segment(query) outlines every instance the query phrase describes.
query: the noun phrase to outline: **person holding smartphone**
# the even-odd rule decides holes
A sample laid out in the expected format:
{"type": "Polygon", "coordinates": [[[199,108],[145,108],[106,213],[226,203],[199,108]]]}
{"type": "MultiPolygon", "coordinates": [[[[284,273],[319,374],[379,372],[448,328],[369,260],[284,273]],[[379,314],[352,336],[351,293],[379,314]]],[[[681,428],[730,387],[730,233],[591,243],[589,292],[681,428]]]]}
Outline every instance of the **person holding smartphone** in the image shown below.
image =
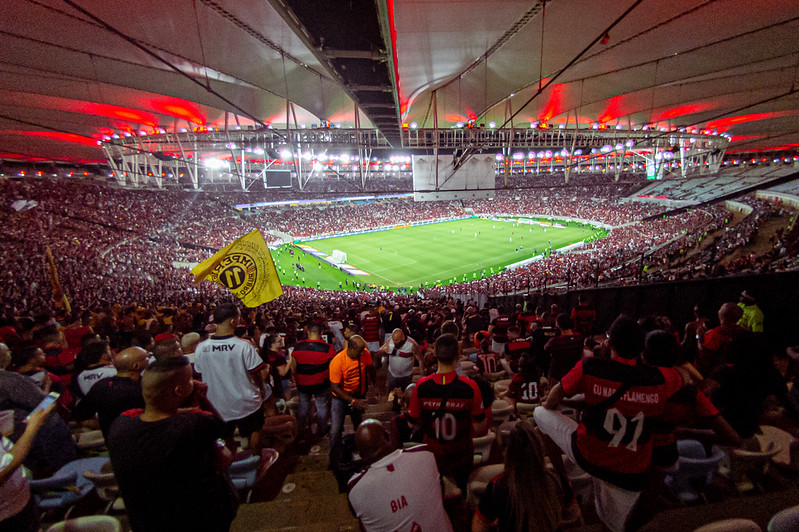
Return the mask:
{"type": "Polygon", "coordinates": [[[4,434],[0,446],[0,532],[12,531],[16,532],[39,531],[39,514],[30,493],[28,482],[20,467],[30,451],[37,433],[54,408],[54,401],[45,409],[37,409],[32,412],[29,418],[24,432],[14,445],[4,434]]]}

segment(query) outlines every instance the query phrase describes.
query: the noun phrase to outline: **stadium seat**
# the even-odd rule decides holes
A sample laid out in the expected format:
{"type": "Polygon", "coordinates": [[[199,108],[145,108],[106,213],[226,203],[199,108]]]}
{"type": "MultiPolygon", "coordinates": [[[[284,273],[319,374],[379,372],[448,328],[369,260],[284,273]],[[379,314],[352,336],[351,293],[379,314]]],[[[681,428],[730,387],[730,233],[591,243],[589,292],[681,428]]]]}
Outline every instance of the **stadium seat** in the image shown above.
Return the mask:
{"type": "Polygon", "coordinates": [[[510,417],[513,412],[513,407],[507,401],[500,399],[496,399],[491,406],[492,417],[494,425],[499,425],[509,420],[510,417]]]}
{"type": "Polygon", "coordinates": [[[471,507],[477,507],[480,497],[484,492],[489,482],[495,477],[504,471],[504,464],[493,464],[476,468],[470,475],[467,487],[467,499],[471,507]]]}
{"type": "Polygon", "coordinates": [[[767,532],[796,532],[799,528],[799,505],[797,505],[783,510],[774,515],[769,522],[767,526],[767,532]]]}
{"type": "Polygon", "coordinates": [[[473,438],[474,452],[474,465],[484,465],[488,462],[493,444],[497,437],[496,433],[490,431],[484,436],[473,438]]]}
{"type": "Polygon", "coordinates": [[[694,532],[762,532],[762,529],[753,520],[738,518],[731,518],[710,523],[695,529],[694,532]]]}
{"type": "Polygon", "coordinates": [[[511,380],[509,379],[497,380],[493,385],[494,387],[495,397],[500,398],[506,394],[509,389],[510,384],[511,380]]]}
{"type": "Polygon", "coordinates": [[[48,527],[46,532],[122,532],[123,529],[119,520],[110,516],[85,516],[56,523],[48,527]]]}
{"type": "MultiPolygon", "coordinates": [[[[767,444],[765,448],[760,447],[761,450],[756,450],[734,449],[729,453],[729,478],[734,484],[738,492],[742,493],[756,489],[760,489],[759,484],[760,480],[767,474],[770,463],[774,457],[781,452],[781,448],[773,441],[767,444]]],[[[755,440],[759,446],[759,442],[755,440]]]]}
{"type": "Polygon", "coordinates": [[[112,508],[117,509],[124,509],[124,504],[120,498],[120,492],[116,478],[110,466],[110,462],[101,467],[101,472],[85,471],[82,475],[93,484],[97,494],[100,499],[107,503],[103,513],[108,513],[112,508]]]}
{"type": "Polygon", "coordinates": [[[761,448],[769,448],[770,445],[774,445],[779,448],[779,452],[773,457],[772,461],[775,465],[796,471],[799,471],[799,441],[789,433],[776,427],[762,425],[760,428],[762,434],[756,434],[755,436],[759,442],[761,448]]]}
{"type": "Polygon", "coordinates": [[[96,458],[87,458],[75,460],[66,464],[49,478],[30,481],[30,488],[37,506],[43,512],[55,509],[66,509],[65,518],[67,518],[75,504],[85,497],[94,487],[93,483],[82,475],[87,471],[99,473],[104,465],[110,461],[107,457],[98,457],[96,458]]]}
{"type": "Polygon", "coordinates": [[[708,457],[702,444],[695,440],[679,440],[677,444],[679,457],[677,470],[667,476],[666,483],[685,504],[699,500],[701,491],[711,482],[725,454],[720,450],[714,450],[713,454],[708,457]]]}

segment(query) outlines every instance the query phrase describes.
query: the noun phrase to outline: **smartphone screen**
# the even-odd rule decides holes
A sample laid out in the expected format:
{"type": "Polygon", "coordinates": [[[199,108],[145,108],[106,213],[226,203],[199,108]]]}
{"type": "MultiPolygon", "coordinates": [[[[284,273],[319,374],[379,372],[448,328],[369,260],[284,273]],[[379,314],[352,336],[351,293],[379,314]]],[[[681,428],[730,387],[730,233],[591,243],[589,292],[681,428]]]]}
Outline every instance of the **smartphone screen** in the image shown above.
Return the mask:
{"type": "Polygon", "coordinates": [[[57,401],[61,394],[55,392],[51,392],[51,393],[47,395],[35,409],[26,417],[26,421],[28,421],[33,413],[38,410],[44,410],[48,408],[57,401]]]}

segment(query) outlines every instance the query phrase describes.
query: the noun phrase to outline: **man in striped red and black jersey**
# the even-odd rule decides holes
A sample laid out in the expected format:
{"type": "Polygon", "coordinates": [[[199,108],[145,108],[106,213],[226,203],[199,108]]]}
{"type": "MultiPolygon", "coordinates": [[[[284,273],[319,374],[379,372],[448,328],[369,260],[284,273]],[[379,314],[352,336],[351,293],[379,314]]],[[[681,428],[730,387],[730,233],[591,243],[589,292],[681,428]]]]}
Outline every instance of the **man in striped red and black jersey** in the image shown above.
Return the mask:
{"type": "Polygon", "coordinates": [[[544,348],[550,357],[550,365],[548,375],[549,382],[552,385],[561,380],[566,373],[573,368],[583,355],[584,338],[582,334],[573,330],[573,322],[566,313],[562,313],[557,316],[556,321],[558,332],[557,336],[553,337],[546,343],[544,348]]]}
{"type": "Polygon", "coordinates": [[[315,398],[317,410],[317,432],[320,436],[325,434],[327,430],[330,396],[329,365],[336,353],[332,346],[321,339],[322,325],[320,321],[311,321],[307,327],[307,340],[301,341],[295,345],[292,355],[292,370],[297,385],[298,397],[298,410],[297,414],[300,433],[304,434],[307,428],[311,398],[315,398]]]}
{"type": "Polygon", "coordinates": [[[435,341],[435,353],[438,364],[438,372],[420,379],[417,383],[410,401],[408,412],[409,417],[421,426],[424,441],[436,456],[436,462],[442,475],[453,477],[460,488],[465,491],[468,476],[471,471],[473,459],[473,436],[485,434],[487,426],[482,398],[478,385],[470,378],[458,376],[454,369],[459,355],[458,339],[453,334],[443,334],[435,341]]]}
{"type": "Polygon", "coordinates": [[[513,324],[511,318],[507,316],[503,308],[499,308],[500,313],[491,323],[488,330],[491,336],[492,344],[491,348],[493,352],[504,355],[507,342],[508,342],[508,330],[513,324]]]}
{"type": "Polygon", "coordinates": [[[613,531],[623,531],[626,519],[644,487],[653,449],[651,426],[652,418],[663,413],[667,400],[684,385],[683,372],[673,368],[657,368],[637,363],[644,346],[644,332],[634,319],[620,315],[609,330],[610,359],[584,358],[552,388],[543,406],[535,409],[535,420],[540,430],[554,441],[568,457],[594,477],[595,501],[598,516],[613,531]],[[580,424],[556,411],[563,397],[570,397],[576,394],[585,394],[585,409],[580,424]]]}
{"type": "Polygon", "coordinates": [[[513,326],[508,329],[508,342],[506,346],[505,358],[502,362],[503,367],[508,371],[514,373],[518,372],[518,368],[522,356],[526,353],[532,354],[533,350],[532,342],[527,338],[520,338],[520,330],[518,326],[513,326]]]}
{"type": "MultiPolygon", "coordinates": [[[[382,342],[383,337],[382,324],[376,307],[371,307],[362,320],[360,336],[366,341],[366,348],[372,353],[377,352],[382,342]]],[[[380,365],[380,359],[375,356],[373,361],[377,367],[380,365]]]]}

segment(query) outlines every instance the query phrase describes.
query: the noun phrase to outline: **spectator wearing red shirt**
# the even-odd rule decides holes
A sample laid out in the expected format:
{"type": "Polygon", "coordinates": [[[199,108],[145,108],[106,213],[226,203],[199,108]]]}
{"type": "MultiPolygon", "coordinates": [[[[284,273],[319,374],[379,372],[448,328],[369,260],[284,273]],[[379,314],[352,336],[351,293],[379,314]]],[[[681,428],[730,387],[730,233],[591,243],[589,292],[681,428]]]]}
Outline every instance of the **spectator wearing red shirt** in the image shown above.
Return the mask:
{"type": "Polygon", "coordinates": [[[705,378],[709,377],[719,364],[724,363],[731,344],[738,335],[746,330],[737,324],[743,315],[743,310],[736,304],[732,302],[727,302],[720,307],[718,314],[720,325],[708,331],[703,324],[698,326],[696,336],[698,347],[696,366],[705,378]]]}
{"type": "Polygon", "coordinates": [[[409,404],[408,415],[423,431],[423,440],[436,456],[436,462],[441,474],[452,476],[461,489],[465,490],[468,476],[472,469],[473,455],[473,436],[485,433],[487,429],[481,393],[475,381],[467,377],[458,376],[455,370],[459,352],[457,338],[450,334],[443,334],[435,340],[435,354],[438,364],[437,372],[419,380],[415,387],[409,404]]]}
{"type": "MultiPolygon", "coordinates": [[[[651,419],[663,413],[667,400],[683,386],[682,372],[671,368],[655,368],[637,363],[644,346],[644,332],[632,317],[619,316],[609,330],[610,359],[592,357],[583,359],[551,390],[543,406],[535,409],[535,420],[540,430],[552,439],[568,457],[594,477],[595,503],[598,516],[611,531],[623,531],[628,515],[638,499],[646,481],[646,473],[650,465],[653,446],[651,419]],[[564,397],[570,397],[576,394],[584,394],[586,406],[580,423],[561,414],[556,410],[564,397]]],[[[558,454],[554,459],[560,466],[558,454]]]]}
{"type": "Polygon", "coordinates": [[[327,431],[330,395],[329,365],[336,353],[332,346],[321,339],[322,325],[320,321],[311,321],[307,327],[307,339],[297,343],[292,353],[292,371],[297,385],[298,397],[298,410],[297,414],[300,432],[306,433],[311,398],[315,399],[317,410],[317,436],[324,435],[327,431]]]}

